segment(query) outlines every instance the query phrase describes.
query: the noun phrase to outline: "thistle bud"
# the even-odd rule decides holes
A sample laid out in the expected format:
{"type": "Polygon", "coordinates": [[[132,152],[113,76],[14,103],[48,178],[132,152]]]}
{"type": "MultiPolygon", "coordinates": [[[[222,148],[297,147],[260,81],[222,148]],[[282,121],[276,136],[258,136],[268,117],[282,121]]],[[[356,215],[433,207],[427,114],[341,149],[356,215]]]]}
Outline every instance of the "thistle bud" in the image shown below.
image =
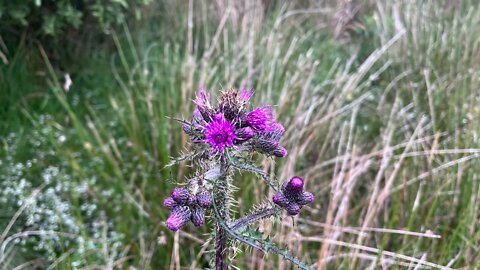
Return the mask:
{"type": "Polygon", "coordinates": [[[172,197],[168,197],[164,200],[163,204],[164,206],[165,207],[170,210],[172,210],[178,205],[177,202],[174,201],[172,197]]]}
{"type": "Polygon", "coordinates": [[[173,230],[171,231],[176,231],[183,227],[190,220],[191,212],[190,208],[187,206],[176,206],[172,211],[169,217],[165,223],[168,229],[173,230]]]}
{"type": "Polygon", "coordinates": [[[287,210],[288,215],[297,215],[300,211],[303,205],[306,205],[312,203],[314,199],[314,195],[311,193],[303,190],[304,186],[304,181],[299,177],[295,176],[283,185],[282,189],[278,192],[272,197],[272,201],[279,206],[287,210]]]}
{"type": "Polygon", "coordinates": [[[290,203],[286,208],[288,214],[294,216],[292,215],[297,215],[300,211],[301,210],[301,206],[299,204],[295,203],[290,203]]]}
{"type": "Polygon", "coordinates": [[[313,202],[314,200],[314,195],[312,193],[304,191],[299,197],[297,201],[298,204],[303,205],[309,204],[313,202]]]}
{"type": "Polygon", "coordinates": [[[259,138],[256,142],[256,147],[261,151],[269,154],[273,152],[274,150],[278,148],[278,142],[274,140],[265,139],[263,138],[259,138]]]}
{"type": "Polygon", "coordinates": [[[284,192],[277,192],[273,197],[272,199],[274,203],[282,207],[286,207],[287,206],[289,202],[288,200],[283,193],[284,192]]]}
{"type": "Polygon", "coordinates": [[[212,204],[213,200],[212,196],[209,192],[205,191],[198,193],[197,196],[197,201],[198,205],[202,207],[203,208],[209,208],[212,204]]]}
{"type": "Polygon", "coordinates": [[[303,191],[303,180],[299,177],[295,176],[286,184],[285,189],[286,193],[292,194],[298,194],[303,191]]]}
{"type": "Polygon", "coordinates": [[[175,188],[172,193],[171,196],[177,203],[181,204],[185,204],[187,203],[189,198],[189,194],[187,190],[183,188],[175,188]]]}
{"type": "Polygon", "coordinates": [[[193,224],[197,227],[200,227],[204,225],[205,221],[205,217],[204,210],[199,207],[195,207],[194,209],[193,207],[193,212],[191,216],[191,220],[193,224]]]}
{"type": "Polygon", "coordinates": [[[197,199],[195,195],[191,194],[190,193],[187,203],[190,206],[195,206],[197,202],[197,199]]]}
{"type": "Polygon", "coordinates": [[[191,124],[185,123],[183,125],[182,123],[182,128],[185,133],[190,136],[194,136],[195,135],[194,128],[191,124]]]}
{"type": "Polygon", "coordinates": [[[252,128],[248,127],[243,127],[245,128],[240,128],[235,131],[235,134],[238,138],[237,137],[236,142],[244,142],[250,139],[254,136],[254,132],[252,128]]]}
{"type": "Polygon", "coordinates": [[[272,152],[274,156],[279,157],[285,157],[287,154],[288,153],[286,149],[281,146],[279,146],[274,150],[272,151],[274,152],[272,152]]]}

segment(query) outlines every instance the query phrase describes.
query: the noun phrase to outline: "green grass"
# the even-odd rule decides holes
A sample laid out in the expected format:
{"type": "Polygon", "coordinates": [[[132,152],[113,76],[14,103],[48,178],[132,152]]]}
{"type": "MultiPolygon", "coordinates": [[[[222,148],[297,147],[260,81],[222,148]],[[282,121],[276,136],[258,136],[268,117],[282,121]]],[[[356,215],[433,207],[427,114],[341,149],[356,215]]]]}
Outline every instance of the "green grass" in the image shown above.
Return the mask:
{"type": "MultiPolygon", "coordinates": [[[[215,90],[246,86],[256,89],[255,103],[276,104],[278,116],[288,129],[283,142],[290,153],[285,160],[259,160],[265,169],[283,180],[295,174],[306,177],[308,188],[316,193],[316,205],[305,210],[297,220],[285,219],[275,225],[263,224],[262,231],[273,236],[273,240],[290,248],[292,253],[312,265],[328,258],[327,269],[361,269],[371,266],[404,269],[415,258],[442,266],[475,268],[480,266],[477,261],[480,238],[478,200],[480,189],[478,178],[479,86],[479,6],[473,0],[449,7],[434,2],[390,4],[384,1],[366,7],[357,20],[362,26],[348,32],[348,38],[340,42],[330,35],[333,11],[324,12],[307,2],[297,6],[277,4],[265,12],[260,8],[232,7],[229,13],[217,5],[193,2],[191,32],[187,26],[189,8],[187,3],[168,2],[152,6],[145,20],[117,30],[106,44],[81,44],[78,53],[56,52],[55,57],[43,51],[42,46],[23,46],[11,51],[8,64],[0,66],[1,116],[0,186],[1,228],[5,228],[36,187],[42,187],[36,199],[21,212],[0,244],[18,232],[63,232],[75,235],[33,236],[21,238],[19,243],[9,242],[0,259],[7,270],[16,266],[67,269],[78,267],[157,269],[174,269],[178,267],[206,268],[212,255],[207,252],[197,256],[208,237],[208,229],[194,230],[190,227],[176,236],[162,226],[168,214],[161,203],[177,182],[194,172],[187,164],[169,169],[164,168],[172,156],[178,156],[189,145],[179,125],[168,117],[188,117],[192,110],[194,93],[200,85],[215,90]],[[74,83],[68,92],[63,89],[65,72],[70,75],[74,83]],[[435,234],[442,238],[407,235],[406,231],[435,234]],[[402,230],[398,233],[375,231],[379,228],[402,230]]],[[[245,174],[237,177],[240,215],[272,194],[266,186],[252,175],[245,174]]],[[[289,264],[272,255],[264,258],[262,254],[241,247],[235,263],[242,270],[254,265],[261,269],[290,269],[289,264]]]]}

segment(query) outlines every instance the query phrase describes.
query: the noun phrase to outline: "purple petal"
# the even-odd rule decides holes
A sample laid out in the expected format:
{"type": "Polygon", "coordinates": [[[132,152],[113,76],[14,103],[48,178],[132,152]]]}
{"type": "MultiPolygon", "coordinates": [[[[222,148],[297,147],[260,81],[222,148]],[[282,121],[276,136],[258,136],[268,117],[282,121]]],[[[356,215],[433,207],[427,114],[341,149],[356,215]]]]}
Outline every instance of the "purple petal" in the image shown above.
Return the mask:
{"type": "Polygon", "coordinates": [[[240,90],[238,95],[239,101],[243,103],[247,103],[253,96],[254,95],[254,91],[252,90],[251,90],[244,89],[240,90]]]}
{"type": "Polygon", "coordinates": [[[262,132],[267,132],[271,131],[271,126],[273,122],[274,118],[273,112],[272,112],[271,108],[267,107],[259,107],[250,112],[245,116],[245,120],[248,125],[254,129],[259,131],[262,132]]]}

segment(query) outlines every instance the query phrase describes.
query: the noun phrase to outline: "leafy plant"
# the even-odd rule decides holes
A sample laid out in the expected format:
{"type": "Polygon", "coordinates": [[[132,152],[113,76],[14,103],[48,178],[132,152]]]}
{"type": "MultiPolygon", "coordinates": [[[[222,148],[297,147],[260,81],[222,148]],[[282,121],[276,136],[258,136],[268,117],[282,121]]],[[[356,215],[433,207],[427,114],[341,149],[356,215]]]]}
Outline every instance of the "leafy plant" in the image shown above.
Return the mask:
{"type": "Polygon", "coordinates": [[[105,32],[113,26],[123,23],[126,19],[129,11],[139,16],[138,10],[142,7],[150,3],[150,0],[118,0],[112,1],[90,0],[61,0],[57,1],[47,0],[10,1],[6,0],[0,0],[0,18],[2,21],[2,30],[9,30],[13,28],[30,28],[38,34],[54,35],[58,35],[71,28],[79,29],[88,18],[92,17],[99,26],[105,32]]]}

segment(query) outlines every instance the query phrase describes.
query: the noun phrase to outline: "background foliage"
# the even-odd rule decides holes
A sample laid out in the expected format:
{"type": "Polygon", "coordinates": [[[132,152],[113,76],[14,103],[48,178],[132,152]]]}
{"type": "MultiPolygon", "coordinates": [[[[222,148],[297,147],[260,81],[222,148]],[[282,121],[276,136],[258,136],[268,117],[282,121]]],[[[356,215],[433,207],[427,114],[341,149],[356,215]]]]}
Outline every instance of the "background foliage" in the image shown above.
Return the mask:
{"type": "Polygon", "coordinates": [[[90,29],[95,29],[106,32],[114,26],[124,23],[130,13],[140,18],[141,9],[151,1],[149,0],[114,0],[110,1],[94,0],[61,0],[57,1],[45,0],[10,1],[3,0],[0,3],[0,18],[2,21],[2,30],[14,32],[21,31],[28,29],[30,35],[48,35],[52,36],[61,34],[72,29],[79,29],[87,21],[94,21],[96,25],[92,25],[90,29]]]}

